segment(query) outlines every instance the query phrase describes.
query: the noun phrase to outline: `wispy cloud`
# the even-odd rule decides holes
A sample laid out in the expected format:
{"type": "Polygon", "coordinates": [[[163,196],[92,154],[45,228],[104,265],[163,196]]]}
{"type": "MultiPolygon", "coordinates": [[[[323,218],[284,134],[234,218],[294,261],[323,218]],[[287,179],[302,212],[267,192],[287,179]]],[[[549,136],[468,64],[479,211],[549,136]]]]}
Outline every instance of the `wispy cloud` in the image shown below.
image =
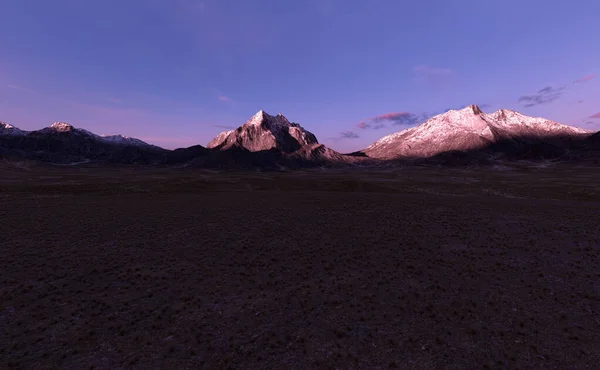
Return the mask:
{"type": "Polygon", "coordinates": [[[22,91],[20,92],[34,93],[35,91],[31,89],[22,86],[11,84],[7,84],[6,87],[13,90],[22,91]]]}
{"type": "Polygon", "coordinates": [[[373,122],[390,122],[395,125],[412,125],[423,121],[427,119],[427,114],[416,114],[408,112],[395,112],[393,113],[388,113],[377,116],[372,119],[373,122]]]}
{"type": "Polygon", "coordinates": [[[598,113],[597,113],[589,117],[589,118],[596,119],[600,119],[600,112],[598,113]]]}
{"type": "Polygon", "coordinates": [[[222,102],[230,102],[233,100],[227,96],[222,95],[218,97],[218,100],[222,102]]]}
{"type": "Polygon", "coordinates": [[[360,137],[358,134],[352,131],[346,131],[340,133],[340,138],[343,139],[356,139],[360,137]]]}
{"type": "Polygon", "coordinates": [[[574,81],[574,83],[584,83],[589,81],[595,78],[595,75],[588,75],[574,81]]]}
{"type": "Polygon", "coordinates": [[[539,105],[546,104],[550,103],[560,98],[564,92],[565,86],[555,88],[551,86],[547,86],[540,90],[536,93],[531,95],[526,95],[519,97],[518,101],[524,105],[524,107],[531,107],[539,105]]]}
{"type": "MultiPolygon", "coordinates": [[[[518,102],[523,104],[524,107],[532,107],[536,106],[550,103],[555,101],[562,97],[562,96],[568,89],[572,89],[574,84],[578,84],[585,83],[595,78],[597,76],[592,74],[591,75],[587,75],[573,81],[572,84],[567,84],[562,86],[556,87],[549,85],[543,88],[534,94],[528,95],[524,95],[518,98],[518,102]]],[[[582,103],[584,101],[579,99],[578,103],[582,103]]]]}
{"type": "Polygon", "coordinates": [[[362,129],[373,129],[375,130],[380,129],[386,127],[385,124],[381,123],[376,123],[364,121],[356,125],[357,128],[362,129]]]}
{"type": "Polygon", "coordinates": [[[408,112],[392,112],[379,115],[368,119],[357,124],[356,127],[362,130],[369,129],[380,129],[386,127],[385,123],[387,122],[393,125],[410,126],[424,122],[424,121],[436,114],[426,113],[419,113],[419,114],[408,112]]]}
{"type": "Polygon", "coordinates": [[[212,125],[212,127],[223,129],[229,130],[233,130],[237,128],[236,127],[228,125],[212,125]]]}

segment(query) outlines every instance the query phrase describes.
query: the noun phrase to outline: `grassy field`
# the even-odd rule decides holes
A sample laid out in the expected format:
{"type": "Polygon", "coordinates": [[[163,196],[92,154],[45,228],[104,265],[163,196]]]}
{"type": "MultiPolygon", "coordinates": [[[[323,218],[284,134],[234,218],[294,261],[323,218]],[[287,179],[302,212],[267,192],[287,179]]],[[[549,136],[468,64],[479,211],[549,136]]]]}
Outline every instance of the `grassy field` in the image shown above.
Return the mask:
{"type": "Polygon", "coordinates": [[[388,369],[452,369],[491,368],[594,369],[600,361],[600,169],[570,167],[486,170],[411,168],[371,171],[320,170],[274,173],[223,173],[186,169],[67,167],[0,163],[0,368],[197,369],[296,369],[319,368],[388,369]]]}

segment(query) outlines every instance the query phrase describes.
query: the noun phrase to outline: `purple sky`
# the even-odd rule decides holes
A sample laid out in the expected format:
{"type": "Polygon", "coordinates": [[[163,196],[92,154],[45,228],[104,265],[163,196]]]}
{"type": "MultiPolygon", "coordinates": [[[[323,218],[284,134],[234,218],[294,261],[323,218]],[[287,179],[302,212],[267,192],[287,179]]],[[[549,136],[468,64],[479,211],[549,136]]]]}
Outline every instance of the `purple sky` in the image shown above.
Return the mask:
{"type": "Polygon", "coordinates": [[[431,0],[409,1],[387,0],[217,0],[0,0],[0,119],[26,130],[39,129],[59,120],[102,134],[122,133],[168,148],[205,144],[217,133],[241,124],[262,108],[273,115],[279,112],[316,134],[320,141],[342,152],[361,149],[382,136],[405,128],[432,114],[477,103],[487,112],[506,108],[593,130],[600,130],[600,92],[599,1],[497,0],[431,0]]]}

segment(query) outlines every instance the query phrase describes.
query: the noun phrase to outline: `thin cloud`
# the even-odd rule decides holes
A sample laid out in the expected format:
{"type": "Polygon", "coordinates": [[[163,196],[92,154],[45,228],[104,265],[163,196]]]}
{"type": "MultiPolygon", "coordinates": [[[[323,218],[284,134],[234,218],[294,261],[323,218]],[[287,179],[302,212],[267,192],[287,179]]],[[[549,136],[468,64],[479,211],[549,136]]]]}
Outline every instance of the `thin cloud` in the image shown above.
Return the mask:
{"type": "Polygon", "coordinates": [[[362,129],[372,129],[376,130],[379,129],[386,127],[385,124],[381,123],[376,123],[363,121],[356,125],[357,128],[362,129]]]}
{"type": "Polygon", "coordinates": [[[531,95],[526,95],[519,97],[518,102],[523,103],[525,107],[531,107],[550,103],[560,98],[564,92],[565,86],[555,88],[551,86],[547,86],[540,90],[536,93],[531,95]]]}
{"type": "Polygon", "coordinates": [[[597,113],[589,117],[589,118],[594,119],[600,119],[600,112],[598,113],[597,113]]]}
{"type": "Polygon", "coordinates": [[[574,83],[584,83],[589,81],[595,78],[595,75],[588,75],[574,81],[574,83]]]}
{"type": "Polygon", "coordinates": [[[23,92],[32,93],[36,92],[35,91],[31,89],[17,85],[9,84],[5,86],[7,87],[7,88],[23,92]]]}
{"type": "Polygon", "coordinates": [[[418,114],[407,112],[390,112],[392,113],[387,113],[376,116],[369,119],[361,122],[356,125],[356,127],[363,130],[366,129],[380,129],[386,127],[384,122],[388,122],[394,125],[404,125],[408,126],[417,124],[425,121],[433,115],[426,113],[422,113],[418,114]]]}
{"type": "Polygon", "coordinates": [[[340,132],[340,138],[343,139],[356,139],[360,137],[357,133],[350,131],[340,132]]]}
{"type": "Polygon", "coordinates": [[[222,95],[218,97],[218,100],[222,102],[231,102],[232,100],[232,99],[226,96],[222,95]]]}
{"type": "Polygon", "coordinates": [[[374,118],[375,122],[378,122],[382,120],[388,121],[395,125],[414,125],[423,122],[432,116],[427,113],[422,113],[418,114],[407,112],[399,112],[397,113],[390,113],[378,116],[374,118]]]}
{"type": "Polygon", "coordinates": [[[450,69],[446,68],[431,67],[427,65],[420,65],[413,67],[413,74],[418,76],[437,77],[441,77],[450,75],[454,72],[450,69]]]}
{"type": "Polygon", "coordinates": [[[229,130],[233,130],[237,127],[226,125],[212,125],[212,127],[224,129],[229,130]]]}
{"type": "Polygon", "coordinates": [[[406,117],[411,115],[411,113],[405,112],[395,112],[391,113],[388,113],[377,116],[372,119],[374,122],[389,121],[401,121],[405,119],[406,117]]]}

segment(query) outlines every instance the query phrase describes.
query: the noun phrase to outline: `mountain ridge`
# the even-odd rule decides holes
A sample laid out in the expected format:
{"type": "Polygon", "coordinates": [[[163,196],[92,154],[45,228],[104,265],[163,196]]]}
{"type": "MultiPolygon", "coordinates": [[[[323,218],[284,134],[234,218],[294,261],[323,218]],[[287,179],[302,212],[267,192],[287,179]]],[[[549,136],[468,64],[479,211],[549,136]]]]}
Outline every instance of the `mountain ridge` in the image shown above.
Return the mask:
{"type": "Polygon", "coordinates": [[[315,135],[297,123],[291,122],[280,113],[273,116],[261,109],[243,124],[235,129],[219,133],[204,147],[200,145],[169,150],[122,135],[99,135],[63,122],[56,122],[40,130],[24,131],[4,122],[0,122],[0,152],[3,157],[25,158],[49,162],[89,162],[159,164],[219,168],[292,168],[318,166],[378,166],[416,160],[420,163],[486,163],[498,159],[508,160],[556,158],[573,161],[582,160],[595,160],[600,150],[599,134],[539,117],[531,117],[503,108],[487,115],[476,104],[457,110],[450,110],[427,120],[421,124],[383,137],[361,151],[348,154],[342,154],[320,143],[315,135]]]}

